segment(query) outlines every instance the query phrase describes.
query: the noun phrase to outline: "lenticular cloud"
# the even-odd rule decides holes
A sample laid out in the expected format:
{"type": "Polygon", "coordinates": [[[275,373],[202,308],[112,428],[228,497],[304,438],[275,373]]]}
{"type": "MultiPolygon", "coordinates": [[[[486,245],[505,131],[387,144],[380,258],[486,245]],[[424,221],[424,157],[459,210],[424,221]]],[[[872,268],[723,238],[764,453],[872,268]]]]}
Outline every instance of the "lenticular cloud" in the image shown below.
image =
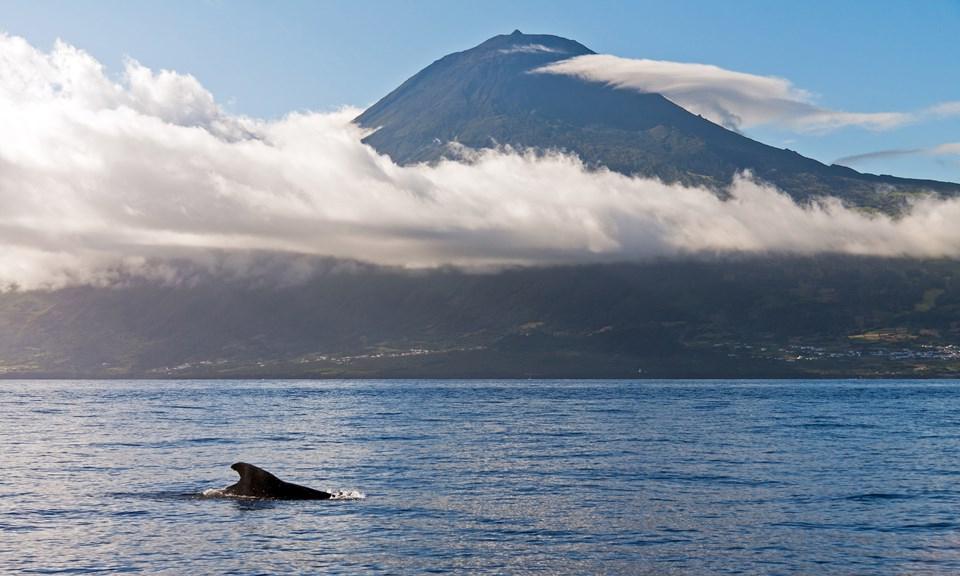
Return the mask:
{"type": "Polygon", "coordinates": [[[960,201],[920,200],[904,218],[869,217],[831,200],[803,208],[777,190],[743,176],[734,183],[726,201],[709,191],[586,169],[576,157],[509,150],[467,151],[468,162],[445,161],[433,166],[402,167],[360,142],[363,132],[350,121],[360,110],[346,109],[331,113],[295,113],[273,122],[227,114],[194,77],[167,71],[155,72],[130,60],[120,81],[111,80],[93,57],[62,42],[45,54],[19,38],[0,35],[0,283],[33,288],[88,282],[110,282],[117,270],[168,279],[177,274],[164,262],[186,258],[201,260],[212,252],[273,252],[334,257],[413,267],[442,265],[485,266],[616,261],[708,252],[850,253],[883,255],[960,256],[960,201]]]}
{"type": "MultiPolygon", "coordinates": [[[[717,123],[732,129],[771,124],[803,132],[822,132],[849,126],[857,126],[874,130],[887,130],[917,121],[918,114],[897,112],[861,113],[826,109],[816,105],[812,94],[795,86],[786,79],[738,72],[711,65],[625,58],[610,55],[592,54],[558,61],[539,68],[535,72],[575,76],[588,81],[601,82],[620,88],[661,94],[689,111],[700,114],[717,123]]],[[[957,112],[950,107],[958,103],[946,102],[922,112],[919,116],[934,114],[944,116],[957,112]]]]}

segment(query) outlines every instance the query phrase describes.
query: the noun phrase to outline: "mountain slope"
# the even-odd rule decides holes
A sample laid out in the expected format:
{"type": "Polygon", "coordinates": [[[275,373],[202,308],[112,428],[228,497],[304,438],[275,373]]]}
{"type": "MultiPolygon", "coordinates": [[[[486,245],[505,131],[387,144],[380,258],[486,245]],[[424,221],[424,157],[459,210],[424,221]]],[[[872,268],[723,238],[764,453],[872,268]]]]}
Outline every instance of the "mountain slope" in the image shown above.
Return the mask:
{"type": "Polygon", "coordinates": [[[491,275],[441,269],[416,272],[385,268],[318,263],[318,275],[300,285],[280,286],[199,276],[185,285],[162,285],[137,279],[116,287],[77,286],[48,292],[0,292],[0,377],[126,377],[637,377],[661,377],[956,376],[960,371],[960,263],[942,260],[925,261],[837,257],[676,261],[505,270],[491,275]]]}
{"type": "Polygon", "coordinates": [[[560,75],[529,72],[553,61],[594,53],[577,42],[555,36],[515,33],[496,36],[469,50],[448,55],[425,68],[356,118],[358,125],[375,130],[364,141],[401,164],[435,161],[451,154],[450,141],[474,148],[484,148],[501,144],[524,148],[559,149],[578,154],[589,166],[604,166],[619,172],[660,178],[666,181],[720,188],[728,184],[736,173],[750,169],[758,178],[773,183],[801,202],[819,196],[835,196],[857,206],[896,212],[906,195],[931,191],[943,195],[960,195],[960,184],[863,174],[847,167],[826,165],[792,151],[771,147],[719,126],[676,105],[659,94],[640,93],[560,75]]]}

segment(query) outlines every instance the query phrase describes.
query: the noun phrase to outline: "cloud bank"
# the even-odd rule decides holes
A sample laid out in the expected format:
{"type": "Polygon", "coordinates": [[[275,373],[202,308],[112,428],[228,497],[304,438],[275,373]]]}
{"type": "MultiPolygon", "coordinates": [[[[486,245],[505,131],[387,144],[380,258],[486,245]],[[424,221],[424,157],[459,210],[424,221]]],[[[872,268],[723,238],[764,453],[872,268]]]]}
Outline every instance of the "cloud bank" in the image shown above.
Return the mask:
{"type": "Polygon", "coordinates": [[[737,129],[770,124],[802,132],[821,132],[852,126],[875,130],[887,130],[932,117],[960,116],[960,102],[945,102],[918,112],[883,112],[867,113],[833,110],[816,105],[813,94],[797,87],[784,78],[757,75],[729,70],[711,65],[625,58],[608,55],[584,55],[539,67],[538,72],[575,76],[590,81],[605,83],[616,87],[661,94],[681,106],[728,128],[737,129]]]}
{"type": "Polygon", "coordinates": [[[578,159],[560,154],[533,154],[509,149],[471,152],[469,164],[447,161],[434,166],[400,167],[360,142],[363,133],[350,121],[360,110],[346,109],[331,113],[294,113],[274,122],[229,115],[194,77],[169,71],[154,72],[130,60],[120,81],[110,79],[96,59],[62,42],[45,54],[16,37],[0,37],[0,282],[31,288],[111,281],[119,271],[164,279],[176,277],[176,270],[164,262],[185,258],[204,263],[216,252],[241,254],[262,251],[347,258],[382,264],[418,267],[441,265],[486,266],[633,260],[661,256],[722,252],[843,253],[929,256],[960,255],[960,201],[919,200],[907,218],[869,217],[831,200],[804,209],[773,188],[740,177],[731,188],[731,198],[723,201],[710,191],[586,169],[578,159]]]}

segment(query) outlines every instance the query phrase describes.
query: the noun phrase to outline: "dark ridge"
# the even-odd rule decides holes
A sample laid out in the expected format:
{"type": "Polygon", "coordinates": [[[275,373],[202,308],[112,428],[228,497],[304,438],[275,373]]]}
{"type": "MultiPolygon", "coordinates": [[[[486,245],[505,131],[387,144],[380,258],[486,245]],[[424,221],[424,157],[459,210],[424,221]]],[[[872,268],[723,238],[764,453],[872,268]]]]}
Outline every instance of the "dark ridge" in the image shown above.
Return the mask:
{"type": "MultiPolygon", "coordinates": [[[[821,256],[772,258],[756,257],[659,261],[642,263],[512,269],[493,274],[472,274],[452,269],[411,272],[392,268],[332,266],[300,284],[272,286],[257,282],[197,276],[194,282],[169,285],[134,279],[120,287],[78,286],[49,291],[0,292],[0,375],[8,377],[466,377],[489,378],[558,377],[675,378],[698,377],[955,377],[960,371],[960,261],[821,256]]],[[[833,428],[851,424],[826,421],[809,425],[833,428]]]]}

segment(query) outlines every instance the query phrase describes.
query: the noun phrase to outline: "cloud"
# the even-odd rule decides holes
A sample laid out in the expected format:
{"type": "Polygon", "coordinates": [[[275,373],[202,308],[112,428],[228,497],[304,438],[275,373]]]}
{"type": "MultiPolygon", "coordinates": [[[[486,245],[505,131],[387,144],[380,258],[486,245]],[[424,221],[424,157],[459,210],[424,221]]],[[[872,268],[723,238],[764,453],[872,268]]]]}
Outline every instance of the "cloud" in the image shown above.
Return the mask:
{"type": "Polygon", "coordinates": [[[944,102],[931,107],[927,109],[927,113],[930,115],[941,118],[955,117],[960,116],[960,101],[952,101],[948,102],[944,102]]]}
{"type": "Polygon", "coordinates": [[[833,200],[803,208],[774,188],[739,177],[724,201],[710,191],[587,169],[575,156],[509,150],[468,151],[469,162],[444,161],[435,166],[400,167],[360,142],[363,132],[350,121],[360,110],[346,109],[330,113],[295,113],[271,122],[227,114],[195,78],[169,71],[154,72],[130,60],[120,81],[112,81],[91,56],[61,42],[45,54],[18,38],[0,36],[0,280],[30,288],[80,283],[109,283],[129,273],[167,281],[177,277],[176,260],[212,263],[228,274],[264,274],[242,256],[263,251],[285,253],[302,267],[304,256],[326,256],[410,267],[443,265],[486,266],[635,260],[652,257],[723,252],[842,253],[929,256],[960,255],[960,201],[919,200],[906,218],[866,216],[833,200]]]}
{"type": "Polygon", "coordinates": [[[552,48],[539,43],[532,43],[530,44],[519,44],[511,46],[508,48],[500,49],[499,52],[504,54],[519,53],[563,53],[564,51],[556,48],[552,48]]]}
{"type": "Polygon", "coordinates": [[[836,159],[832,163],[837,165],[852,166],[867,161],[882,159],[887,159],[913,155],[923,153],[925,149],[888,149],[846,156],[836,159]]]}
{"type": "Polygon", "coordinates": [[[960,143],[946,143],[929,149],[928,153],[941,156],[944,155],[960,155],[960,143]]]}
{"type": "Polygon", "coordinates": [[[934,156],[951,156],[955,155],[960,156],[960,143],[946,143],[937,146],[926,148],[900,149],[890,149],[870,152],[847,156],[837,159],[832,163],[841,165],[852,166],[866,161],[919,155],[934,156]]]}
{"type": "Polygon", "coordinates": [[[773,124],[789,129],[806,132],[826,131],[851,126],[880,130],[895,128],[915,121],[915,114],[899,112],[862,113],[833,110],[817,106],[813,94],[795,86],[788,80],[778,77],[757,75],[729,70],[712,65],[623,58],[610,55],[585,55],[545,65],[536,72],[568,75],[621,88],[661,94],[682,107],[732,129],[747,128],[758,125],[773,124]]]}

